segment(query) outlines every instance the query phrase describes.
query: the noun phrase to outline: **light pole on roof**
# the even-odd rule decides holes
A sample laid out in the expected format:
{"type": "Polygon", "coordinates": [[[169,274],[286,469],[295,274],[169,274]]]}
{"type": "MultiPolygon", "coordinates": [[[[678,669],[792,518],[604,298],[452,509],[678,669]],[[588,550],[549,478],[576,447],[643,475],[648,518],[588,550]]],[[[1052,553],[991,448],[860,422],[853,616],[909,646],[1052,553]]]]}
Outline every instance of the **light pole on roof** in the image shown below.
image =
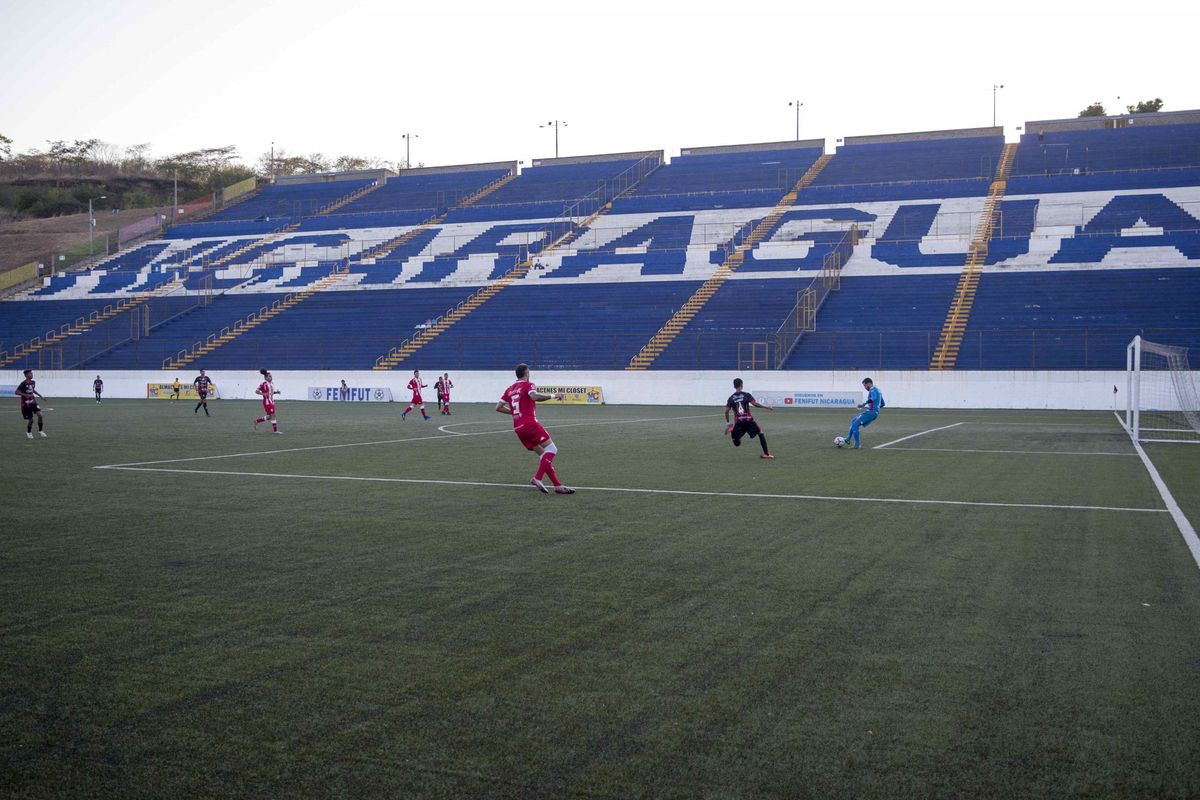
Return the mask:
{"type": "Polygon", "coordinates": [[[88,199],[89,208],[88,212],[89,222],[89,255],[91,255],[93,251],[93,234],[95,225],[95,221],[93,207],[93,202],[96,200],[102,200],[107,198],[104,195],[88,199]]]}
{"type": "Polygon", "coordinates": [[[555,158],[559,158],[559,135],[558,133],[559,127],[567,127],[568,123],[564,121],[556,120],[552,120],[538,127],[545,128],[553,127],[555,131],[555,158]]]}
{"type": "Polygon", "coordinates": [[[995,127],[996,123],[997,91],[1004,88],[1004,84],[993,84],[993,121],[992,126],[995,127]]]}
{"type": "Polygon", "coordinates": [[[411,140],[414,138],[419,138],[419,134],[405,133],[401,136],[406,140],[406,150],[405,169],[411,169],[411,158],[410,154],[411,150],[411,140]]]}
{"type": "Polygon", "coordinates": [[[789,102],[789,106],[794,106],[796,111],[796,129],[795,136],[797,142],[800,139],[799,132],[799,127],[800,109],[803,105],[802,101],[797,100],[789,102]]]}

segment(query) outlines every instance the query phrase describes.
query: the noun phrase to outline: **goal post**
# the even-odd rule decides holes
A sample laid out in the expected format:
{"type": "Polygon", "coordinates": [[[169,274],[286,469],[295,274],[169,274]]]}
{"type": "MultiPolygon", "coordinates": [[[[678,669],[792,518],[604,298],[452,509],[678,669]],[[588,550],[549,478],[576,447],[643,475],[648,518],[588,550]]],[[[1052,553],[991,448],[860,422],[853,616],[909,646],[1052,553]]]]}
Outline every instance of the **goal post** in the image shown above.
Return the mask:
{"type": "Polygon", "coordinates": [[[1124,425],[1136,442],[1200,443],[1200,392],[1197,387],[1200,377],[1189,365],[1188,348],[1151,342],[1137,335],[1127,347],[1127,386],[1124,425]]]}

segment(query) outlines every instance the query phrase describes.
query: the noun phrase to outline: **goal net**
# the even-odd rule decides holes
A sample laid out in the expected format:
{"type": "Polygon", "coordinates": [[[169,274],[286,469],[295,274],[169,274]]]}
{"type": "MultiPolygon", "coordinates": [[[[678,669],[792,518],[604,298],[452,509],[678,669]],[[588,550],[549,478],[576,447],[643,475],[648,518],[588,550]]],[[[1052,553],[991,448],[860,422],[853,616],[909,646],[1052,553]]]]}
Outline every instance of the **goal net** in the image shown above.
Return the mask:
{"type": "Polygon", "coordinates": [[[1150,342],[1138,336],[1127,347],[1127,383],[1125,425],[1135,440],[1147,442],[1181,442],[1200,443],[1200,393],[1197,388],[1198,376],[1190,367],[1187,348],[1150,342]]]}

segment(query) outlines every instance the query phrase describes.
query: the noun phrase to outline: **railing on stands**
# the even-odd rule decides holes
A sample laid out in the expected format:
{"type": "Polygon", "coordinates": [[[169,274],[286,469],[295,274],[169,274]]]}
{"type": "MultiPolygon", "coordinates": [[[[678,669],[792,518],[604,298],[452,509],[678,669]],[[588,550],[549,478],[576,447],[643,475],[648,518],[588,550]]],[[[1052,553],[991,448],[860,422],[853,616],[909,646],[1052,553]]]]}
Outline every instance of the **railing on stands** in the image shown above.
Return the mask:
{"type": "Polygon", "coordinates": [[[796,305],[770,339],[775,354],[772,369],[780,369],[805,333],[816,330],[816,317],[824,301],[830,292],[840,289],[841,272],[858,242],[858,226],[853,224],[833,250],[824,257],[822,270],[805,289],[798,293],[796,305]]]}
{"type": "Polygon", "coordinates": [[[210,277],[196,292],[187,292],[182,282],[172,284],[170,290],[151,298],[129,311],[127,323],[116,318],[92,328],[86,336],[74,337],[64,342],[44,349],[45,359],[58,366],[47,366],[42,363],[43,357],[39,355],[39,369],[81,369],[103,356],[125,347],[139,348],[143,339],[153,341],[152,334],[163,326],[184,315],[210,304],[213,296],[210,277]]]}
{"type": "MultiPolygon", "coordinates": [[[[524,201],[511,203],[469,204],[472,209],[493,209],[531,207],[537,207],[562,202],[562,211],[555,220],[586,218],[593,215],[604,208],[606,204],[631,189],[662,164],[662,160],[656,153],[643,158],[612,178],[597,181],[597,188],[580,198],[565,200],[524,201]]],[[[508,176],[497,182],[508,181],[508,176]]]]}
{"type": "MultiPolygon", "coordinates": [[[[192,362],[261,323],[266,321],[308,298],[337,280],[347,272],[350,263],[348,258],[342,258],[326,275],[304,289],[293,293],[289,293],[241,319],[207,336],[203,341],[198,340],[189,347],[163,357],[162,369],[174,369],[192,362]]],[[[211,276],[206,275],[204,279],[208,281],[208,292],[211,298],[211,276]]]]}
{"type": "Polygon", "coordinates": [[[110,304],[48,331],[42,336],[33,337],[27,341],[16,345],[10,353],[0,353],[0,367],[11,366],[32,366],[35,362],[29,360],[36,354],[38,368],[49,368],[45,364],[58,364],[57,368],[68,362],[65,358],[68,342],[72,342],[70,351],[77,355],[75,360],[68,363],[76,364],[95,353],[96,346],[106,348],[118,343],[111,331],[126,324],[124,320],[117,324],[110,324],[124,312],[155,300],[163,295],[177,291],[182,287],[182,282],[177,279],[165,283],[151,291],[110,304]],[[85,332],[92,335],[85,337],[73,338],[85,332]]]}
{"type": "Polygon", "coordinates": [[[580,230],[602,213],[611,199],[637,185],[638,181],[662,164],[657,155],[645,157],[612,179],[604,182],[590,195],[564,208],[563,214],[548,223],[541,232],[551,237],[558,228],[565,227],[566,232],[551,240],[535,254],[530,254],[528,243],[515,256],[513,266],[503,275],[478,290],[446,312],[437,316],[419,333],[406,339],[376,359],[374,368],[380,370],[393,368],[434,337],[440,336],[445,329],[528,272],[537,256],[544,255],[573,240],[580,230]],[[591,209],[587,214],[581,213],[585,204],[591,209]],[[576,222],[580,217],[584,217],[583,222],[576,222]]]}
{"type": "MultiPolygon", "coordinates": [[[[1124,345],[1138,333],[1180,343],[1200,342],[1200,329],[1121,329],[981,331],[968,334],[958,370],[1124,370],[1124,345]]],[[[798,370],[903,370],[926,371],[940,331],[931,329],[903,331],[821,331],[806,338],[791,358],[798,370]]],[[[591,371],[622,370],[645,341],[645,334],[576,330],[571,330],[571,347],[565,347],[562,333],[541,332],[522,340],[521,357],[543,369],[591,371]]],[[[277,370],[338,369],[368,369],[371,354],[379,351],[378,338],[342,335],[283,346],[273,337],[244,338],[238,350],[238,363],[269,363],[277,370]]],[[[673,344],[669,370],[771,369],[774,353],[759,352],[756,366],[747,352],[740,357],[728,330],[682,333],[673,344]]],[[[483,355],[495,348],[506,356],[510,351],[496,335],[456,333],[452,329],[439,337],[438,372],[486,369],[497,362],[483,355]]],[[[145,358],[149,364],[172,354],[157,352],[145,358]]],[[[137,345],[143,349],[154,345],[153,336],[137,345]]]]}

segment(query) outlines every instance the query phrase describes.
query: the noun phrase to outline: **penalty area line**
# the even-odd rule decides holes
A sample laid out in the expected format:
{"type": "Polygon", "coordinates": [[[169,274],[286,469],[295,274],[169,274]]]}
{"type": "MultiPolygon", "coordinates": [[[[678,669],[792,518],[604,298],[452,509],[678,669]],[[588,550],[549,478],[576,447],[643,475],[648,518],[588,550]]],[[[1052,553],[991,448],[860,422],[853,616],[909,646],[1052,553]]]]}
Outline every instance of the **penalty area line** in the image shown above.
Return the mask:
{"type": "MultiPolygon", "coordinates": [[[[1022,509],[1118,512],[1137,513],[1169,513],[1168,509],[1079,505],[898,498],[849,497],[796,494],[754,493],[625,487],[575,486],[578,491],[638,494],[657,494],[682,496],[757,499],[824,501],[846,503],[871,503],[1013,508],[1022,509]]],[[[454,480],[414,479],[375,477],[213,470],[115,465],[95,468],[124,471],[169,473],[177,474],[275,478],[351,482],[368,482],[444,486],[530,489],[528,484],[454,480]]]]}
{"type": "Polygon", "coordinates": [[[871,449],[883,449],[895,444],[932,433],[960,426],[965,423],[959,422],[948,425],[923,431],[875,446],[871,449]]]}
{"type": "Polygon", "coordinates": [[[982,453],[1030,455],[1057,455],[1080,456],[1107,456],[1136,457],[1136,453],[1126,453],[1102,451],[1093,452],[1075,451],[1045,451],[1023,450],[978,449],[940,448],[906,447],[890,447],[890,451],[916,452],[982,453]]]}

